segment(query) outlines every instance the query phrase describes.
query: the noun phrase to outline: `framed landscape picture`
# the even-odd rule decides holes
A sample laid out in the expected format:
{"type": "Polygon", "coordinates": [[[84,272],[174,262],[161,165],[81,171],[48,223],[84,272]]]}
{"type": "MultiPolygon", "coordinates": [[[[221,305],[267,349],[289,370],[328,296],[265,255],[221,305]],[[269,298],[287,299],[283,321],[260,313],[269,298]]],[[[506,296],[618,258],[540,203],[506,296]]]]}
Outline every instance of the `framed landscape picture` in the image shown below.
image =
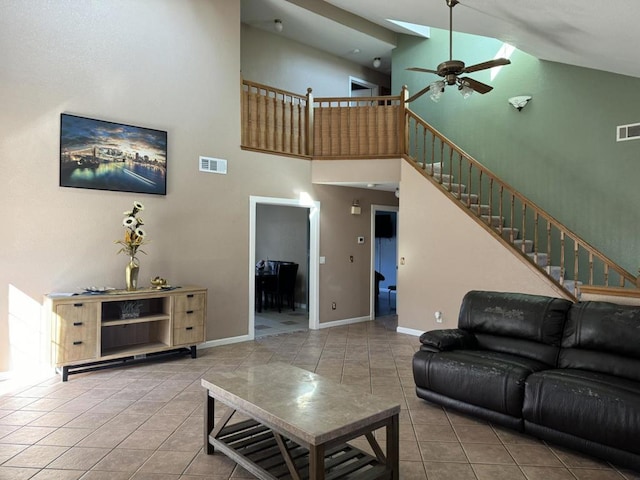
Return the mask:
{"type": "Polygon", "coordinates": [[[61,117],[60,150],[60,186],[69,187],[166,195],[167,165],[167,132],[153,129],[82,117],[63,113],[61,117]]]}

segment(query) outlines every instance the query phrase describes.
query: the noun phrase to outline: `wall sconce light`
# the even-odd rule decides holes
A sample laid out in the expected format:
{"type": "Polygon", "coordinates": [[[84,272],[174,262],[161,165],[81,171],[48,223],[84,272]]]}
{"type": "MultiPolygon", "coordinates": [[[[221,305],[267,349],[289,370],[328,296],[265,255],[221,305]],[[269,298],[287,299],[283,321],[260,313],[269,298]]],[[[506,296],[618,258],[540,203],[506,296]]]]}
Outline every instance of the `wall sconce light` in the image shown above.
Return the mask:
{"type": "Polygon", "coordinates": [[[274,27],[275,31],[279,33],[283,31],[283,24],[281,19],[275,19],[274,22],[274,27]]]}
{"type": "Polygon", "coordinates": [[[396,188],[394,193],[396,198],[400,198],[400,193],[399,188],[396,188]]]}
{"type": "Polygon", "coordinates": [[[360,215],[361,213],[361,208],[359,204],[359,200],[354,200],[351,207],[351,214],[354,215],[360,215]]]}
{"type": "Polygon", "coordinates": [[[528,103],[532,98],[531,96],[521,95],[523,96],[517,96],[509,98],[508,101],[511,105],[519,111],[521,111],[528,103]]]}
{"type": "Polygon", "coordinates": [[[381,58],[379,57],[375,57],[373,60],[373,67],[375,68],[379,68],[381,65],[381,58]]]}

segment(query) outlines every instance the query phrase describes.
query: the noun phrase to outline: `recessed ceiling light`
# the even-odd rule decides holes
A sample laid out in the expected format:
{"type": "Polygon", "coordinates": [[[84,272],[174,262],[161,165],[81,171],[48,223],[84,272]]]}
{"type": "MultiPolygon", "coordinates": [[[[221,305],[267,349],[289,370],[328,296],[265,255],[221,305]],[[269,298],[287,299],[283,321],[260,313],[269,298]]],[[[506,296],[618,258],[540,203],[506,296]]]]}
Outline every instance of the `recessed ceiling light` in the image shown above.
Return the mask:
{"type": "Polygon", "coordinates": [[[358,48],[354,48],[351,52],[353,54],[358,54],[362,51],[358,48]]]}

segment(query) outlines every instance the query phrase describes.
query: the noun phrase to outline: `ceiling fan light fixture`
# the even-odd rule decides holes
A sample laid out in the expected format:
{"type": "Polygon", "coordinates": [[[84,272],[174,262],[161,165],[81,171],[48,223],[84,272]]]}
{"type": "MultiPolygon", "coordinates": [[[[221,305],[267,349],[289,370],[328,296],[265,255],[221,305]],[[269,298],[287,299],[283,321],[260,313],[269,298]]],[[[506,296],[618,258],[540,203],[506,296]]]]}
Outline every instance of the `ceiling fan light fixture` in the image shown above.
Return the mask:
{"type": "Polygon", "coordinates": [[[431,92],[430,96],[431,100],[437,103],[444,92],[445,88],[445,82],[441,79],[430,84],[430,88],[429,89],[431,92]]]}
{"type": "Polygon", "coordinates": [[[464,100],[468,98],[473,94],[474,90],[467,84],[463,82],[459,86],[458,88],[464,100]]]}

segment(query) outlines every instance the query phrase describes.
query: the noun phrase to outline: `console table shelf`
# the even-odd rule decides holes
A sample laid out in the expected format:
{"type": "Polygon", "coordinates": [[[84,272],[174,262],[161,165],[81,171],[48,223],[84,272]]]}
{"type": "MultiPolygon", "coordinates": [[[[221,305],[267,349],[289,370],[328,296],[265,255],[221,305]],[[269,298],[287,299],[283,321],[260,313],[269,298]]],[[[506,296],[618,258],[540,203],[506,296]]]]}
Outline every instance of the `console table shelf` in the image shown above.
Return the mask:
{"type": "Polygon", "coordinates": [[[161,342],[147,342],[149,343],[144,343],[124,346],[114,347],[102,350],[102,359],[112,359],[124,356],[138,355],[151,352],[152,351],[159,351],[165,349],[170,346],[161,342]]]}
{"type": "Polygon", "coordinates": [[[63,382],[67,380],[69,374],[109,367],[132,362],[132,357],[137,362],[152,354],[154,358],[163,354],[189,354],[195,359],[197,344],[205,341],[207,289],[191,286],[168,290],[144,289],[131,292],[123,291],[110,291],[103,294],[84,294],[67,297],[45,296],[46,310],[51,314],[51,353],[53,365],[61,370],[63,382]]]}
{"type": "Polygon", "coordinates": [[[103,328],[104,327],[108,327],[122,325],[132,325],[138,323],[144,323],[170,320],[172,316],[168,315],[150,315],[148,316],[143,316],[136,318],[124,319],[102,320],[101,324],[103,328]]]}

